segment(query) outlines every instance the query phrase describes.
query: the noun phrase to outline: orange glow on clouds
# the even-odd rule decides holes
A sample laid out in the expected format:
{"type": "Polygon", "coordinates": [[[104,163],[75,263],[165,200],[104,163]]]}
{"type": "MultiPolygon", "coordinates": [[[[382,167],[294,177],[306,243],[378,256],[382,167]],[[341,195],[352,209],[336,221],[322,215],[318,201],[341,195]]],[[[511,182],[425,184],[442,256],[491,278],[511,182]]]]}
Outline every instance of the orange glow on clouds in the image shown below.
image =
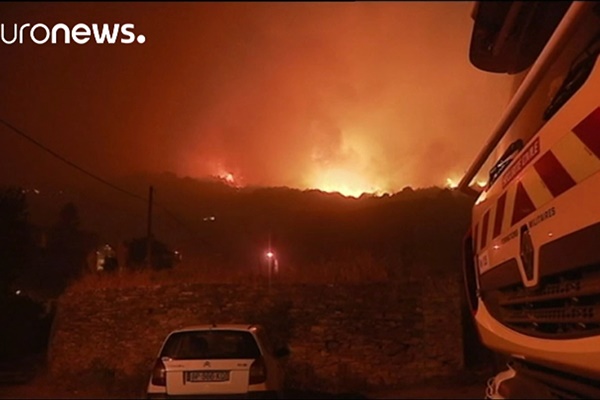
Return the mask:
{"type": "MultiPolygon", "coordinates": [[[[179,102],[181,97],[172,87],[182,87],[188,95],[189,108],[180,123],[182,141],[173,145],[173,171],[196,178],[218,177],[232,186],[272,186],[319,190],[353,196],[399,192],[406,187],[455,186],[499,117],[506,102],[507,78],[478,71],[470,65],[467,51],[472,27],[469,3],[358,3],[336,6],[321,4],[295,4],[293,13],[287,6],[259,5],[239,8],[231,6],[238,13],[222,12],[225,22],[212,18],[204,22],[219,29],[227,23],[232,27],[227,35],[215,35],[207,28],[194,36],[204,38],[210,49],[201,57],[189,59],[191,44],[181,42],[173,56],[182,70],[172,75],[174,82],[159,80],[179,102]]],[[[187,30],[197,32],[198,22],[187,30]]],[[[197,12],[197,19],[208,14],[197,12]]]]}

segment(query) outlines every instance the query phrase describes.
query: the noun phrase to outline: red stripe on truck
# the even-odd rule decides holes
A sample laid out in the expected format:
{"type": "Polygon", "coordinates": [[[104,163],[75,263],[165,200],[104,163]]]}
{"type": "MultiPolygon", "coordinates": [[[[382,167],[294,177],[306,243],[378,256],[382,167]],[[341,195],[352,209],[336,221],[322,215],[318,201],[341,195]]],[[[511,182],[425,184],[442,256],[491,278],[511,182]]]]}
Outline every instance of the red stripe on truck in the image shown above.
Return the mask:
{"type": "Polygon", "coordinates": [[[505,208],[506,198],[506,192],[504,192],[498,200],[493,230],[493,239],[500,235],[501,231],[505,208]]]}
{"type": "Polygon", "coordinates": [[[535,206],[520,181],[517,186],[515,197],[513,214],[512,217],[511,225],[513,225],[523,218],[531,213],[535,210],[535,206]]]}
{"type": "Polygon", "coordinates": [[[534,167],[544,183],[554,197],[558,196],[575,185],[576,183],[574,180],[551,151],[547,151],[534,163],[534,167]]]}
{"type": "Polygon", "coordinates": [[[573,131],[578,138],[598,157],[600,157],[600,107],[598,107],[578,124],[578,125],[573,128],[573,131]]]}

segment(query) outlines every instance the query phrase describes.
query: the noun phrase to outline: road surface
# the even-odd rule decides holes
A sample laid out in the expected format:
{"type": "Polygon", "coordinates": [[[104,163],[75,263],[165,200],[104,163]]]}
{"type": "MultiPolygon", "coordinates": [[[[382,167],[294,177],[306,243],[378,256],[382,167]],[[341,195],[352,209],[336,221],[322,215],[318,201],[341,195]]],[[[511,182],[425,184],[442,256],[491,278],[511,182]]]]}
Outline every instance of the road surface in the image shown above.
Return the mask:
{"type": "MultiPolygon", "coordinates": [[[[483,399],[485,394],[483,384],[432,385],[428,384],[401,389],[376,391],[364,394],[354,393],[332,395],[326,393],[299,391],[290,391],[287,398],[310,399],[483,399]]],[[[68,389],[61,381],[54,384],[43,379],[37,379],[29,383],[17,385],[12,384],[0,384],[0,399],[96,399],[100,398],[107,399],[130,399],[143,398],[141,394],[136,395],[131,393],[115,394],[111,395],[101,388],[92,388],[68,389]]]]}

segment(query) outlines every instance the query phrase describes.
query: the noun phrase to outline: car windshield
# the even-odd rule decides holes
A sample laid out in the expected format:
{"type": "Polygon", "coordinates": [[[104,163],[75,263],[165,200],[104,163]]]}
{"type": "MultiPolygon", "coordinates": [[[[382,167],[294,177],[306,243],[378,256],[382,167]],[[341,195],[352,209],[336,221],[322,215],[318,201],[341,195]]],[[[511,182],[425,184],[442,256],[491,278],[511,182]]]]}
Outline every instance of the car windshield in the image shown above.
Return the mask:
{"type": "Polygon", "coordinates": [[[202,330],[200,331],[191,331],[174,333],[170,336],[165,344],[161,353],[161,357],[169,357],[174,359],[253,359],[260,356],[260,350],[252,334],[248,332],[228,330],[202,330]]]}

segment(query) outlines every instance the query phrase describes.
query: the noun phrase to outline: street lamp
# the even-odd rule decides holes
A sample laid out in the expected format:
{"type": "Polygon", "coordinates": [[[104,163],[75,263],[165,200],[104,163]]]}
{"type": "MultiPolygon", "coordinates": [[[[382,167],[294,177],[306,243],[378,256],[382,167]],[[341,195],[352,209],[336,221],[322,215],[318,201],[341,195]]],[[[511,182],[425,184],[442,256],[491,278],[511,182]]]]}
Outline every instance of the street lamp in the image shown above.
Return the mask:
{"type": "Polygon", "coordinates": [[[268,260],[268,283],[269,289],[271,288],[272,274],[273,262],[276,262],[275,254],[274,254],[271,250],[267,251],[266,256],[268,260]]]}

